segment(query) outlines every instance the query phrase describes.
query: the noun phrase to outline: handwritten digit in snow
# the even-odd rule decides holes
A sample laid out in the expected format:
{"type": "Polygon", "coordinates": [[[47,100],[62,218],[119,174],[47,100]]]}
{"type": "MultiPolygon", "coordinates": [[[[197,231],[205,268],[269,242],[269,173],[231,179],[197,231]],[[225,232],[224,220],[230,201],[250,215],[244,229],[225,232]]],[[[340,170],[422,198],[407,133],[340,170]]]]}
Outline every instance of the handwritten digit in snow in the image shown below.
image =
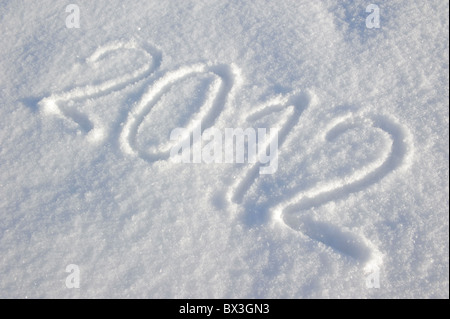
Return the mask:
{"type": "MultiPolygon", "coordinates": [[[[238,80],[240,71],[237,67],[225,65],[196,64],[189,66],[185,66],[173,71],[167,73],[153,84],[142,97],[141,99],[130,113],[123,127],[120,139],[122,149],[126,154],[135,155],[150,162],[161,160],[167,160],[170,155],[170,151],[174,144],[183,142],[164,141],[150,147],[143,147],[138,143],[137,138],[139,134],[139,129],[156,104],[160,101],[162,97],[168,94],[170,89],[177,85],[181,85],[182,89],[185,80],[190,81],[195,77],[207,75],[212,77],[212,82],[200,90],[207,91],[206,97],[197,108],[197,112],[189,111],[189,119],[185,129],[187,135],[185,139],[189,139],[192,133],[200,124],[202,132],[213,125],[215,121],[220,115],[233,88],[238,80]]],[[[173,110],[171,114],[176,115],[177,110],[173,110]]],[[[179,93],[180,89],[174,93],[179,93]]]]}
{"type": "Polygon", "coordinates": [[[344,132],[352,129],[357,125],[361,124],[382,130],[392,141],[392,145],[383,157],[374,162],[367,165],[344,179],[331,181],[327,184],[302,192],[279,204],[272,209],[272,216],[274,221],[279,222],[301,232],[311,238],[329,246],[366,264],[366,267],[380,266],[381,260],[381,253],[369,242],[365,239],[343,230],[329,223],[317,221],[306,214],[311,208],[321,206],[329,202],[345,198],[351,194],[365,190],[370,186],[379,182],[390,173],[395,171],[407,162],[411,154],[411,143],[408,131],[391,118],[379,115],[367,116],[351,116],[336,123],[324,134],[324,140],[331,142],[344,132]]]}
{"type": "Polygon", "coordinates": [[[38,104],[44,114],[48,115],[52,114],[61,116],[77,123],[84,132],[89,133],[90,138],[94,140],[102,136],[102,127],[94,127],[94,125],[89,117],[76,109],[63,107],[60,105],[62,102],[84,100],[90,98],[96,98],[122,89],[148,76],[158,68],[161,62],[161,54],[158,50],[151,47],[142,48],[134,41],[129,42],[114,42],[99,48],[86,60],[86,65],[91,68],[97,67],[104,57],[110,53],[119,50],[131,50],[136,51],[143,55],[147,61],[136,69],[119,77],[113,78],[105,81],[99,84],[92,84],[81,87],[76,87],[68,91],[54,94],[42,99],[38,104]]]}
{"type": "MultiPolygon", "coordinates": [[[[278,147],[281,148],[290,132],[291,132],[294,126],[297,125],[302,114],[312,101],[314,103],[314,97],[311,93],[305,92],[297,94],[293,94],[289,96],[279,97],[274,98],[260,106],[250,114],[246,115],[246,120],[247,124],[252,123],[261,118],[275,112],[282,112],[281,118],[276,125],[279,132],[278,135],[278,147]]],[[[237,204],[241,204],[246,193],[258,178],[261,164],[257,162],[244,171],[231,188],[228,194],[228,200],[237,204]]],[[[270,139],[264,143],[266,145],[257,146],[264,151],[265,151],[270,143],[270,139]]]]}

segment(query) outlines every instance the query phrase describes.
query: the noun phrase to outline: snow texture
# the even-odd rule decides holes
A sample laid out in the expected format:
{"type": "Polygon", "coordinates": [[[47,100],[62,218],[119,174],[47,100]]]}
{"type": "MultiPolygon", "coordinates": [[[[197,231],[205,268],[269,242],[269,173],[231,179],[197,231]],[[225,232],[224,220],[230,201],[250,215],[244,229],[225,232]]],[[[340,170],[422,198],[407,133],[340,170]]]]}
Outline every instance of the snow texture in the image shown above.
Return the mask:
{"type": "Polygon", "coordinates": [[[1,1],[0,9],[0,298],[449,298],[449,1],[379,1],[380,28],[367,28],[369,2],[344,0],[240,1],[158,1],[78,0],[73,2],[80,10],[80,28],[67,28],[67,1],[1,1]],[[180,126],[192,133],[200,122],[202,134],[209,128],[278,128],[278,169],[275,174],[260,175],[263,164],[172,163],[169,150],[177,143],[168,139],[172,130],[180,126]],[[78,265],[80,288],[68,289],[66,266],[78,265]]]}

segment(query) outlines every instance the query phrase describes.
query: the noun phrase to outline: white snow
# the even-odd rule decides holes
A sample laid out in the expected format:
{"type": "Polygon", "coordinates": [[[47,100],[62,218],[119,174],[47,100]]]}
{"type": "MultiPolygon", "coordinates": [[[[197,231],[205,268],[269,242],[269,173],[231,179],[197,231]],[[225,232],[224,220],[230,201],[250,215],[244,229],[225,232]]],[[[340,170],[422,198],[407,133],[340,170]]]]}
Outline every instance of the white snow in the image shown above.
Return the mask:
{"type": "Polygon", "coordinates": [[[449,298],[449,1],[245,1],[155,1],[81,0],[71,1],[80,8],[80,28],[66,28],[68,1],[35,1],[9,0],[0,4],[0,298],[449,298]],[[278,169],[274,174],[260,175],[261,163],[175,163],[170,160],[170,132],[178,126],[192,132],[200,122],[203,131],[213,127],[223,132],[225,128],[278,128],[278,169]],[[379,7],[381,28],[366,28],[367,9],[371,2],[379,7]],[[79,289],[66,286],[67,265],[79,266],[79,289]]]}

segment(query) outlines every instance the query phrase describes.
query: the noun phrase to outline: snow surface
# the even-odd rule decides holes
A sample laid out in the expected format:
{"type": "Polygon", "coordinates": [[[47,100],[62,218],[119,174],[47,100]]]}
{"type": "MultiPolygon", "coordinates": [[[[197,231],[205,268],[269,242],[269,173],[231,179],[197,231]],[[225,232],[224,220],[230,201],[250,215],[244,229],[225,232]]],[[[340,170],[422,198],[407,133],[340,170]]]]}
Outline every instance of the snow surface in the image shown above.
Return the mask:
{"type": "Polygon", "coordinates": [[[449,1],[379,1],[381,28],[366,28],[368,1],[143,1],[73,1],[80,9],[80,29],[65,27],[67,1],[1,1],[0,8],[0,290],[1,298],[449,298],[449,1]],[[261,164],[175,164],[168,159],[170,131],[177,127],[193,127],[198,119],[205,128],[279,128],[279,168],[274,175],[258,175],[261,164]],[[80,289],[66,288],[66,265],[80,266],[80,289]],[[379,275],[379,288],[367,284],[372,275],[379,275]]]}

